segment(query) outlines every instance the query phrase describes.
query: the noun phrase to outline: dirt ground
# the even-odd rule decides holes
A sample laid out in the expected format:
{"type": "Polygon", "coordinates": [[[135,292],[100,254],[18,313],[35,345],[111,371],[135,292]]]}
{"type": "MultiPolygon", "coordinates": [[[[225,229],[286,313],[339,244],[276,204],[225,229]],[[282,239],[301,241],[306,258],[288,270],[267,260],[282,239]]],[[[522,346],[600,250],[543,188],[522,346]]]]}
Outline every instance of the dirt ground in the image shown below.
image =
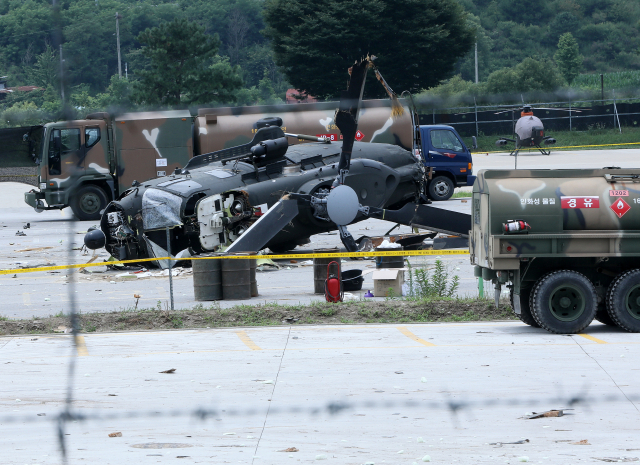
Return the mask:
{"type": "MultiPolygon", "coordinates": [[[[362,301],[333,304],[322,302],[308,306],[287,306],[272,304],[249,306],[244,305],[221,310],[217,305],[207,307],[199,306],[189,309],[171,311],[165,308],[134,309],[104,313],[79,314],[79,328],[83,333],[102,332],[202,328],[242,326],[261,326],[291,324],[332,324],[397,323],[506,320],[516,318],[506,302],[501,302],[500,308],[496,309],[493,301],[476,299],[472,300],[457,299],[425,301],[391,299],[384,301],[362,301]]],[[[56,315],[48,317],[18,320],[10,319],[0,320],[0,335],[39,334],[72,332],[69,315],[56,315]]]]}

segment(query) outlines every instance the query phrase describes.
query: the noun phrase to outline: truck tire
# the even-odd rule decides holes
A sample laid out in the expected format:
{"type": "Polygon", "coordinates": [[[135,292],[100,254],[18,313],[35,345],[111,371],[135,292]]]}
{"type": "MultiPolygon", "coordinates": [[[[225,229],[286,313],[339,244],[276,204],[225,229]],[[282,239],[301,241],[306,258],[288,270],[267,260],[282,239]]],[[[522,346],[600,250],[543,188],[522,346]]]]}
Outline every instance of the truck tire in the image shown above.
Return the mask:
{"type": "Polygon", "coordinates": [[[552,333],[565,334],[577,333],[583,330],[591,323],[595,316],[597,308],[597,296],[594,286],[587,277],[578,272],[570,270],[560,270],[549,273],[538,280],[533,289],[531,300],[531,308],[534,318],[541,327],[552,333]]]}
{"type": "Polygon", "coordinates": [[[606,291],[603,301],[599,303],[596,313],[595,319],[600,322],[608,326],[618,326],[609,314],[608,309],[608,303],[611,290],[612,286],[610,285],[606,291]]]}
{"type": "MultiPolygon", "coordinates": [[[[541,327],[535,320],[531,312],[530,301],[531,292],[531,288],[527,288],[525,289],[521,288],[520,301],[521,313],[516,315],[522,322],[528,325],[537,328],[541,327]]],[[[514,293],[512,288],[510,294],[510,301],[512,309],[515,309],[514,304],[514,293]]]]}
{"type": "Polygon", "coordinates": [[[612,283],[608,294],[607,309],[610,316],[618,327],[630,332],[640,332],[640,269],[635,269],[621,274],[612,283]]]}
{"type": "Polygon", "coordinates": [[[455,188],[453,182],[449,177],[445,176],[437,176],[429,182],[428,189],[428,193],[430,198],[435,201],[441,201],[448,200],[453,194],[455,188]]]}
{"type": "Polygon", "coordinates": [[[81,221],[92,220],[96,220],[100,219],[102,210],[106,207],[107,201],[107,197],[103,189],[94,185],[84,185],[79,190],[74,193],[70,203],[70,205],[75,216],[81,221]]]}

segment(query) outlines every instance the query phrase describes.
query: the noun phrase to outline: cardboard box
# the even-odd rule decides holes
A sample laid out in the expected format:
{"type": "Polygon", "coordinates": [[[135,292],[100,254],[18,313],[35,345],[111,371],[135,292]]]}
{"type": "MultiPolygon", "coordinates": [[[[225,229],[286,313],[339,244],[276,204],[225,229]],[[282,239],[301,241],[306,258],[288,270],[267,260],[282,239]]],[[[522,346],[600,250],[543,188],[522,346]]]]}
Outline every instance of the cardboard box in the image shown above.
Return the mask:
{"type": "Polygon", "coordinates": [[[374,297],[388,297],[390,289],[392,290],[394,296],[402,296],[402,286],[404,282],[404,273],[403,269],[396,269],[390,268],[388,269],[381,269],[374,271],[372,277],[373,277],[374,289],[373,291],[374,297]]]}

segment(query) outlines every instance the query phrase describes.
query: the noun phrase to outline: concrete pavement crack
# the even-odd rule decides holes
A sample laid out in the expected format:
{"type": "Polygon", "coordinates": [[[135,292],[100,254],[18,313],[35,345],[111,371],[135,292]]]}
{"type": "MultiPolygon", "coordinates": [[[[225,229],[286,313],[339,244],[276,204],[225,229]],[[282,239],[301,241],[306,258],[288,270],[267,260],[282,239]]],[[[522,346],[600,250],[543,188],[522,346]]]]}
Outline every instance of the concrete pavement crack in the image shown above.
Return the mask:
{"type": "MultiPolygon", "coordinates": [[[[288,332],[287,338],[281,357],[278,369],[270,398],[273,400],[273,396],[277,385],[278,379],[281,369],[282,364],[286,350],[290,337],[291,329],[291,325],[288,332]]],[[[252,458],[252,465],[255,460],[261,439],[265,429],[267,420],[269,415],[270,408],[273,402],[269,402],[269,405],[267,410],[261,431],[254,453],[254,458],[252,458]]]]}
{"type": "Polygon", "coordinates": [[[630,399],[604,367],[592,356],[588,353],[580,343],[573,336],[572,338],[574,341],[588,357],[592,359],[610,379],[616,387],[622,394],[632,405],[640,414],[640,411],[634,402],[630,399]]]}

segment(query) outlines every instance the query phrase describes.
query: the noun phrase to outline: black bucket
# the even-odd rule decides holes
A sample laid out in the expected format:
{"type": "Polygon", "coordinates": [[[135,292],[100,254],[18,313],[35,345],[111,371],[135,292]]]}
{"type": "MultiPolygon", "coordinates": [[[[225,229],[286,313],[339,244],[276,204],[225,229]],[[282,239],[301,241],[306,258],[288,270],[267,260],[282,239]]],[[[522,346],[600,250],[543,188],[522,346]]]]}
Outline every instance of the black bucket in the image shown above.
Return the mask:
{"type": "MultiPolygon", "coordinates": [[[[404,268],[404,256],[380,256],[375,258],[376,268],[404,268]]],[[[404,251],[402,247],[398,248],[380,248],[374,249],[377,251],[388,251],[399,252],[404,251]]]]}
{"type": "Polygon", "coordinates": [[[364,279],[362,275],[362,270],[358,269],[342,271],[341,275],[343,286],[343,291],[356,291],[361,290],[364,279]]]}

